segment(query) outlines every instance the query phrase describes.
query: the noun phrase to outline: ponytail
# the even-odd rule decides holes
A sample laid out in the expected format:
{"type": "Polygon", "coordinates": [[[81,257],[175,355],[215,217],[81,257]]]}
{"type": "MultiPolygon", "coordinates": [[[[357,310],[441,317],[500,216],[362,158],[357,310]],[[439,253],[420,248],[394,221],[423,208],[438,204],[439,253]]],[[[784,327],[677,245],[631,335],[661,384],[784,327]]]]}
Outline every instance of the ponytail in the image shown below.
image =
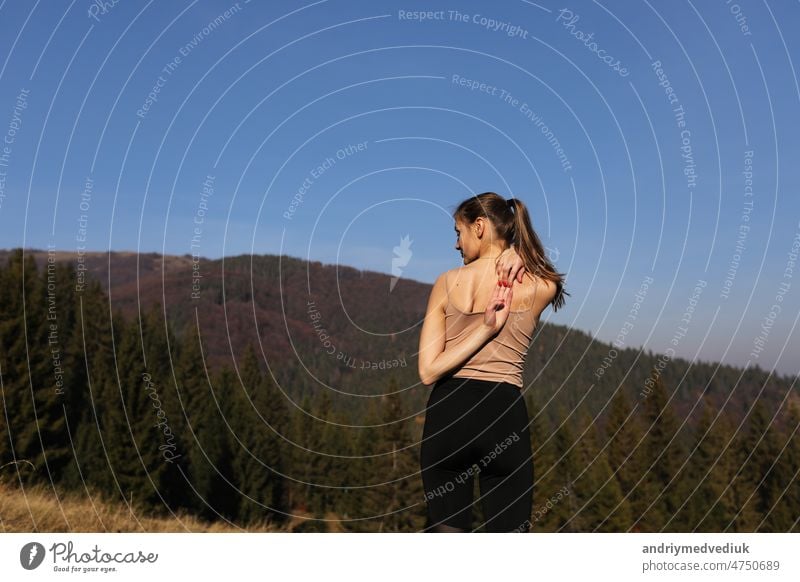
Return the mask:
{"type": "Polygon", "coordinates": [[[532,226],[526,205],[520,199],[512,198],[507,201],[509,208],[513,211],[514,239],[509,243],[515,245],[517,252],[523,260],[526,270],[540,278],[554,282],[557,290],[552,303],[554,312],[564,306],[565,296],[571,295],[564,288],[564,273],[558,273],[546,255],[542,244],[536,232],[532,226]]]}

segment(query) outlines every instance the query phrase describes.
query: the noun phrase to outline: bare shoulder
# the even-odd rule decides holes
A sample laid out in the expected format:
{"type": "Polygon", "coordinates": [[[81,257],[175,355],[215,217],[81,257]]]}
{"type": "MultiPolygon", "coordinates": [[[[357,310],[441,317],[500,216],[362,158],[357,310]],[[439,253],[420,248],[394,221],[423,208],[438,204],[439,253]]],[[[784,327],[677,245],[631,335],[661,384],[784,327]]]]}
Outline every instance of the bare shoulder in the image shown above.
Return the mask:
{"type": "Polygon", "coordinates": [[[557,292],[557,284],[551,280],[547,279],[540,279],[540,283],[546,291],[546,295],[548,298],[548,304],[554,298],[557,292]]]}
{"type": "Polygon", "coordinates": [[[447,270],[441,276],[446,279],[446,281],[449,286],[460,286],[471,277],[473,277],[475,269],[468,265],[464,265],[447,270]]]}
{"type": "Polygon", "coordinates": [[[544,307],[552,302],[556,295],[557,291],[557,286],[555,282],[541,277],[535,277],[531,276],[533,286],[534,284],[536,295],[536,303],[544,307]]]}
{"type": "Polygon", "coordinates": [[[439,274],[431,288],[426,311],[428,314],[439,311],[443,312],[448,299],[447,294],[447,278],[448,270],[439,274]]]}
{"type": "Polygon", "coordinates": [[[434,289],[439,293],[446,296],[456,288],[464,285],[471,273],[467,270],[468,266],[460,266],[441,272],[434,285],[434,289]]]}

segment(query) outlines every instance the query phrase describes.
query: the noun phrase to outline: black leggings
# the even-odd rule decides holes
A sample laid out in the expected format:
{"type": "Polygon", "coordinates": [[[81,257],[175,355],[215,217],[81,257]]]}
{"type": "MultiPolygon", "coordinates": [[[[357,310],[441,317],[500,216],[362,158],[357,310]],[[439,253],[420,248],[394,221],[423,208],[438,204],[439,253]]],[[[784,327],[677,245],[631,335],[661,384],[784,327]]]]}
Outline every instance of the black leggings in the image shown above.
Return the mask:
{"type": "Polygon", "coordinates": [[[450,377],[438,381],[432,389],[427,404],[420,459],[428,521],[425,531],[432,532],[470,531],[472,526],[473,478],[478,475],[486,532],[527,532],[531,524],[533,480],[533,467],[527,406],[519,388],[509,383],[450,377]]]}

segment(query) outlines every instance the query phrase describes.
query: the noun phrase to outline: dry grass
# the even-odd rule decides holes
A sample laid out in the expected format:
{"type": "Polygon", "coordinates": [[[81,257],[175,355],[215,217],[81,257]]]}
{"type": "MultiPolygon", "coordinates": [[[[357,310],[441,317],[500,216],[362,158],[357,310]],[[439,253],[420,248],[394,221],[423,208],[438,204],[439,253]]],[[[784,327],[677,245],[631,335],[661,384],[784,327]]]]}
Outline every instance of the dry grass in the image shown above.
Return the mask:
{"type": "Polygon", "coordinates": [[[209,523],[182,512],[165,518],[149,516],[134,504],[129,508],[127,504],[107,501],[97,494],[56,493],[52,487],[40,485],[24,488],[0,481],[0,532],[7,533],[38,532],[155,532],[165,533],[212,532],[218,533],[233,532],[291,532],[292,524],[287,528],[280,528],[265,522],[244,528],[221,521],[209,523]]]}

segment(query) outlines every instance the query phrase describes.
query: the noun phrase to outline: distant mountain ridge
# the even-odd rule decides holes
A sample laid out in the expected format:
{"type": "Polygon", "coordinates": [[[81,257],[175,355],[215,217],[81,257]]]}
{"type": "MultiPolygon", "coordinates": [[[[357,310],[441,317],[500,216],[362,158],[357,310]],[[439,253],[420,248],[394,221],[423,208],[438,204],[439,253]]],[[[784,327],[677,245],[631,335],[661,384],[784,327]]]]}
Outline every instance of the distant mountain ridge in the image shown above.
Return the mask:
{"type": "MultiPolygon", "coordinates": [[[[261,347],[274,377],[305,395],[324,384],[347,393],[372,394],[383,392],[392,374],[402,387],[421,387],[417,373],[417,352],[419,332],[431,286],[417,281],[340,265],[325,265],[284,255],[248,255],[193,261],[192,257],[114,251],[87,253],[81,258],[89,274],[98,279],[109,294],[112,308],[130,318],[138,317],[140,311],[159,304],[178,335],[199,333],[208,364],[212,367],[232,365],[249,343],[261,347]]],[[[593,373],[612,345],[594,340],[586,333],[560,325],[542,324],[537,330],[526,360],[524,379],[538,407],[557,403],[571,408],[585,396],[591,408],[600,410],[620,383],[632,398],[638,396],[659,355],[629,347],[621,351],[599,381],[593,373]]],[[[704,391],[717,407],[727,401],[726,411],[739,418],[766,383],[762,396],[776,407],[790,388],[788,378],[770,376],[761,369],[746,370],[704,362],[691,365],[685,360],[676,357],[660,374],[670,392],[675,391],[677,415],[688,414],[704,391]]],[[[30,250],[41,270],[48,260],[48,251],[30,250]]],[[[77,253],[57,251],[55,260],[77,262],[77,253]]],[[[0,260],[6,263],[10,251],[0,251],[0,260]]],[[[799,400],[797,388],[788,398],[799,400]]]]}

